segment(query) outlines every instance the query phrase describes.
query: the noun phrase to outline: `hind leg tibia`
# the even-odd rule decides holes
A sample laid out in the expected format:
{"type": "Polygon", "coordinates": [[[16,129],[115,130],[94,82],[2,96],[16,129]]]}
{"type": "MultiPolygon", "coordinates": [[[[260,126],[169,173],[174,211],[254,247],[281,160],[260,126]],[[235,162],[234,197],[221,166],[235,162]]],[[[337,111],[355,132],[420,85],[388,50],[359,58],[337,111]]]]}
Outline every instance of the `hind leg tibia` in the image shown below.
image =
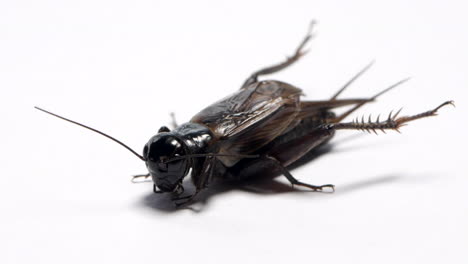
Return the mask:
{"type": "Polygon", "coordinates": [[[382,121],[378,120],[380,116],[377,117],[376,121],[372,121],[370,114],[367,122],[365,121],[363,116],[361,120],[357,119],[351,122],[345,123],[338,123],[326,125],[337,130],[347,129],[352,130],[361,130],[369,132],[373,132],[377,134],[378,129],[379,130],[385,133],[386,130],[394,130],[398,132],[401,127],[412,121],[420,119],[437,115],[437,111],[441,108],[447,105],[454,105],[454,101],[446,101],[437,107],[433,109],[419,114],[407,116],[398,117],[401,110],[392,115],[392,111],[386,120],[382,121]]]}

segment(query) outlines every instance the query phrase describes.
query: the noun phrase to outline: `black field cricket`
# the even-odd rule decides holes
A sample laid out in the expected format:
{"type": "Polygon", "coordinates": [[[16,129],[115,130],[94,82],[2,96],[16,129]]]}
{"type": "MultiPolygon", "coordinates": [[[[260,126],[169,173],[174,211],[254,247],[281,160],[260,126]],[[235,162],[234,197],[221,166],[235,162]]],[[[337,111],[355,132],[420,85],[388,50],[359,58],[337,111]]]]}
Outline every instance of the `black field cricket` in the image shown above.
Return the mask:
{"type": "Polygon", "coordinates": [[[161,127],[156,135],[152,137],[144,147],[142,156],[118,140],[97,130],[39,108],[37,109],[62,119],[86,128],[105,136],[125,147],[145,163],[148,170],[147,174],[134,176],[135,181],[151,178],[154,184],[153,189],[155,193],[173,192],[173,199],[177,207],[193,201],[197,194],[210,186],[215,179],[239,179],[258,176],[259,172],[275,169],[285,176],[291,184],[305,187],[315,191],[334,191],[334,184],[314,185],[297,180],[288,170],[288,166],[302,158],[307,154],[330,141],[338,130],[359,130],[376,133],[391,130],[397,131],[403,126],[415,120],[436,115],[439,109],[447,105],[453,105],[452,101],[443,102],[431,110],[414,115],[401,116],[399,111],[382,117],[354,119],[350,122],[344,122],[345,118],[364,105],[375,100],[381,95],[406,81],[402,80],[371,97],[352,99],[337,99],[341,93],[371,66],[365,67],[328,100],[302,100],[302,90],[287,83],[273,80],[260,81],[258,77],[281,71],[299,60],[306,52],[304,48],[312,37],[313,22],[306,35],[291,57],[285,61],[259,70],[253,73],[236,92],[198,112],[189,122],[176,126],[171,130],[165,126],[161,127]],[[189,173],[196,190],[192,193],[186,193],[183,186],[183,180],[189,173]],[[340,107],[350,108],[339,116],[333,110],[340,107]]]}

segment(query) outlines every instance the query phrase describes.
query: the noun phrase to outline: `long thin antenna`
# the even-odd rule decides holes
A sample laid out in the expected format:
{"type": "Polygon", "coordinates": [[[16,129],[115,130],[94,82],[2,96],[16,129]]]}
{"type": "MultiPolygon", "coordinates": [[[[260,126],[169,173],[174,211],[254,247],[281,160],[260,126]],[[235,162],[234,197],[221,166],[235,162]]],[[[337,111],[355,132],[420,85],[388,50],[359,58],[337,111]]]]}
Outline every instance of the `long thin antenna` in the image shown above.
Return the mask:
{"type": "Polygon", "coordinates": [[[110,139],[124,147],[135,155],[140,159],[144,161],[146,161],[143,156],[140,155],[129,147],[120,141],[100,131],[90,127],[77,122],[71,120],[53,113],[35,106],[36,109],[56,117],[66,121],[70,122],[74,124],[88,129],[104,136],[110,139]]]}

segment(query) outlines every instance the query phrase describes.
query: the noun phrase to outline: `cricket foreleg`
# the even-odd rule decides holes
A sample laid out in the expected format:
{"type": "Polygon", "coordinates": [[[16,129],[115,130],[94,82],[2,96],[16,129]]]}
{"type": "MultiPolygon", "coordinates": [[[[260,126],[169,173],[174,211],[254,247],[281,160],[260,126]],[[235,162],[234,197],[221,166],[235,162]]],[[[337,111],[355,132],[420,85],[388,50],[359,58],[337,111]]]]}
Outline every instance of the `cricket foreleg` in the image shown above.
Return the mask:
{"type": "Polygon", "coordinates": [[[193,172],[198,175],[192,175],[192,179],[196,189],[194,193],[189,195],[184,196],[180,196],[180,194],[176,194],[178,195],[172,199],[177,207],[179,207],[191,203],[201,190],[205,188],[212,182],[214,173],[214,168],[216,159],[212,157],[208,157],[205,161],[201,169],[202,170],[197,170],[193,172]]]}
{"type": "Polygon", "coordinates": [[[419,114],[408,116],[398,117],[399,112],[400,114],[401,109],[393,115],[390,113],[388,117],[385,121],[379,121],[379,116],[374,123],[372,120],[370,115],[366,123],[363,116],[360,122],[357,118],[355,121],[346,123],[338,123],[326,125],[336,130],[346,129],[367,131],[368,132],[373,132],[377,134],[377,130],[380,130],[385,133],[385,130],[394,130],[398,132],[401,127],[412,121],[427,117],[436,116],[439,109],[447,105],[454,105],[454,101],[447,101],[432,110],[427,111],[419,114]]]}

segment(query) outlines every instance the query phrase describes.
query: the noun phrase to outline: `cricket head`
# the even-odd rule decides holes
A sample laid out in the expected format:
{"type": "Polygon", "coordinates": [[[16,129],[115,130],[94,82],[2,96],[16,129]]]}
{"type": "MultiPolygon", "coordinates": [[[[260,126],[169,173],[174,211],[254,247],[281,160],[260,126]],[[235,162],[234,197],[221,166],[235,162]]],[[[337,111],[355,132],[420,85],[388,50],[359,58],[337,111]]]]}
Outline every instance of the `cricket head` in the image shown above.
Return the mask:
{"type": "Polygon", "coordinates": [[[190,168],[190,159],[183,158],[189,151],[185,143],[174,134],[170,132],[161,132],[150,138],[150,139],[143,149],[143,157],[149,172],[154,183],[161,192],[175,192],[180,186],[185,176],[187,175],[190,168]]]}

